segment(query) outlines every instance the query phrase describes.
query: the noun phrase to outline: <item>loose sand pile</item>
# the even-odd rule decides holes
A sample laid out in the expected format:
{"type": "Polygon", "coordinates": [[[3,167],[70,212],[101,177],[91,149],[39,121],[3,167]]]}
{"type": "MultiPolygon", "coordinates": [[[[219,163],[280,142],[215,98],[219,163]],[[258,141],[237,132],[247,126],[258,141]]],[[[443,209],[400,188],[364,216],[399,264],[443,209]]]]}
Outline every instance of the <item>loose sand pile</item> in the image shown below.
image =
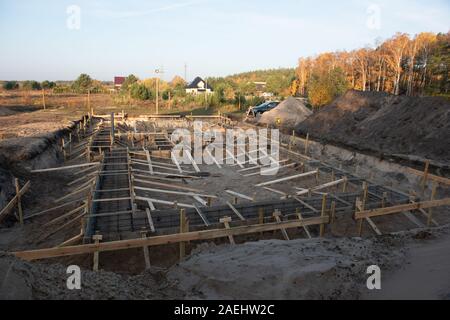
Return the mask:
{"type": "Polygon", "coordinates": [[[281,121],[280,126],[284,129],[292,130],[296,125],[303,121],[311,115],[312,111],[305,106],[304,103],[293,97],[289,97],[275,108],[268,112],[264,113],[261,117],[258,122],[262,124],[276,125],[278,119],[281,121]]]}
{"type": "Polygon", "coordinates": [[[361,92],[351,90],[295,127],[297,132],[304,135],[308,133],[314,138],[322,141],[344,146],[349,146],[360,151],[365,151],[408,159],[429,159],[445,165],[450,163],[450,100],[439,97],[418,97],[396,96],[384,93],[374,92],[361,92]]]}

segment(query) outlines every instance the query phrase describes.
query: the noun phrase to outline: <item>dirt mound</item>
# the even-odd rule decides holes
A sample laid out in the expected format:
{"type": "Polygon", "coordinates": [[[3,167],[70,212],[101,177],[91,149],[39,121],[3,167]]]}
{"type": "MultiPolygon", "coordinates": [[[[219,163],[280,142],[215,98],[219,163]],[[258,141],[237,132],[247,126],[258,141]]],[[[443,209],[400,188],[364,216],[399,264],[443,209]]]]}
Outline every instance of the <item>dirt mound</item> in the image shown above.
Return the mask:
{"type": "Polygon", "coordinates": [[[85,270],[81,270],[81,290],[67,290],[66,282],[68,277],[67,268],[61,265],[49,265],[37,263],[28,263],[7,255],[0,252],[0,299],[5,300],[11,299],[34,300],[97,299],[132,299],[136,300],[149,299],[172,299],[181,298],[182,294],[165,281],[165,274],[160,269],[153,269],[136,276],[128,276],[104,271],[94,272],[85,270]]]}
{"type": "Polygon", "coordinates": [[[297,132],[304,135],[308,132],[313,138],[338,145],[349,146],[357,150],[372,152],[409,159],[429,159],[441,164],[450,164],[450,101],[440,97],[416,97],[396,96],[384,93],[372,92],[362,92],[351,90],[295,127],[297,132]]]}
{"type": "Polygon", "coordinates": [[[264,124],[275,125],[278,118],[281,122],[281,128],[288,129],[292,130],[295,126],[309,117],[312,113],[304,104],[304,103],[293,97],[289,97],[272,110],[263,114],[259,120],[259,124],[264,124]]]}
{"type": "Polygon", "coordinates": [[[285,299],[291,300],[304,299],[357,299],[364,288],[367,265],[377,264],[387,271],[403,261],[403,254],[393,249],[397,246],[395,238],[390,244],[382,239],[356,239],[320,239],[281,241],[275,240],[254,242],[236,246],[205,247],[192,255],[177,268],[173,268],[168,274],[168,279],[178,282],[179,289],[186,292],[187,298],[194,299],[241,299],[262,300],[285,299]]]}

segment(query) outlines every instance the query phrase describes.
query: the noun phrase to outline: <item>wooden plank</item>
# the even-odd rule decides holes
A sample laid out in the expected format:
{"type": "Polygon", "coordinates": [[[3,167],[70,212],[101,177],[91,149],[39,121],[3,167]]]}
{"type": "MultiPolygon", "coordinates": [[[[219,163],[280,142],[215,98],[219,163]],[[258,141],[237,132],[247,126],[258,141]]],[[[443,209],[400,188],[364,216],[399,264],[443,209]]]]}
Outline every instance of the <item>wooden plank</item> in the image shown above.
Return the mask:
{"type": "Polygon", "coordinates": [[[318,170],[314,170],[316,171],[313,171],[296,175],[283,178],[275,180],[269,181],[255,185],[257,187],[261,187],[270,185],[278,183],[296,179],[311,176],[317,174],[318,170]]]}
{"type": "Polygon", "coordinates": [[[147,148],[145,151],[148,164],[149,169],[149,173],[152,174],[153,174],[153,168],[151,159],[150,154],[147,148]]]}
{"type": "Polygon", "coordinates": [[[47,227],[53,224],[63,220],[78,212],[86,207],[86,205],[83,205],[79,207],[70,211],[67,213],[63,214],[63,215],[56,218],[50,221],[43,225],[43,227],[47,227]]]}
{"type": "Polygon", "coordinates": [[[402,212],[403,215],[414,224],[418,227],[421,228],[425,228],[425,225],[421,222],[410,212],[402,212]]]}
{"type": "Polygon", "coordinates": [[[207,154],[208,154],[219,169],[223,168],[222,167],[218,162],[216,158],[212,155],[208,148],[205,149],[205,150],[207,154]]]}
{"type": "Polygon", "coordinates": [[[82,241],[84,236],[85,235],[81,233],[65,241],[59,245],[57,246],[59,247],[63,247],[76,244],[77,243],[82,241]]]}
{"type": "Polygon", "coordinates": [[[83,167],[90,166],[100,165],[100,162],[90,162],[92,163],[87,163],[76,165],[67,166],[54,168],[42,169],[32,170],[29,172],[34,173],[51,172],[56,171],[65,170],[83,167]]]}
{"type": "Polygon", "coordinates": [[[10,201],[0,212],[0,222],[4,219],[16,204],[18,200],[18,198],[22,196],[29,190],[31,183],[29,180],[22,188],[10,201]]]}
{"type": "MultiPolygon", "coordinates": [[[[311,239],[312,237],[310,233],[308,228],[305,226],[303,226],[303,228],[308,238],[311,239]]],[[[303,220],[303,216],[302,216],[300,211],[297,207],[296,212],[296,214],[299,220],[301,221],[303,220]]]]}
{"type": "Polygon", "coordinates": [[[135,186],[134,189],[137,190],[153,192],[160,193],[171,194],[188,196],[197,197],[203,197],[216,198],[218,197],[214,195],[200,194],[189,192],[176,191],[159,189],[154,188],[150,188],[140,187],[135,186]]]}
{"type": "Polygon", "coordinates": [[[35,213],[25,216],[24,219],[25,220],[42,215],[58,209],[60,209],[73,204],[76,203],[83,201],[83,199],[77,199],[79,200],[74,200],[58,206],[35,213]]]}
{"type": "Polygon", "coordinates": [[[313,212],[318,213],[319,211],[304,201],[300,199],[299,198],[294,196],[293,199],[294,199],[305,206],[306,207],[313,211],[313,212]]]}
{"type": "Polygon", "coordinates": [[[231,203],[227,201],[226,203],[231,210],[243,221],[247,220],[241,215],[241,214],[231,203]]]}
{"type": "Polygon", "coordinates": [[[304,195],[309,193],[310,190],[312,192],[322,190],[331,187],[336,186],[346,181],[344,180],[346,179],[339,179],[341,180],[337,180],[333,181],[320,185],[314,187],[309,190],[303,190],[299,192],[297,192],[297,195],[304,195]]]}
{"type": "Polygon", "coordinates": [[[225,190],[225,192],[234,196],[244,199],[254,202],[255,201],[254,198],[250,197],[234,191],[230,190],[225,190]]]}
{"type": "MultiPolygon", "coordinates": [[[[221,224],[222,223],[223,223],[226,229],[230,229],[230,224],[228,224],[232,221],[231,217],[224,217],[219,220],[221,224]]],[[[230,235],[228,236],[230,244],[235,245],[235,243],[233,235],[230,235]]]]}
{"type": "Polygon", "coordinates": [[[200,193],[204,191],[203,190],[195,189],[196,188],[191,188],[176,184],[169,184],[151,181],[144,180],[138,179],[133,180],[136,182],[147,184],[155,185],[169,188],[182,190],[189,191],[196,193],[200,193]]]}
{"type": "Polygon", "coordinates": [[[210,224],[210,223],[207,218],[197,205],[193,204],[195,205],[193,205],[195,209],[203,221],[205,225],[205,226],[209,226],[210,224]]]}
{"type": "Polygon", "coordinates": [[[252,225],[236,227],[228,229],[218,229],[188,232],[181,234],[175,234],[151,237],[144,239],[139,238],[135,239],[115,241],[96,244],[88,244],[76,246],[72,246],[61,248],[52,248],[32,250],[27,251],[13,252],[12,254],[21,259],[28,261],[74,255],[93,253],[96,251],[104,252],[109,251],[123,250],[135,248],[140,248],[144,246],[154,246],[191,241],[206,240],[228,237],[228,235],[238,236],[241,235],[279,230],[282,228],[286,229],[295,228],[306,226],[319,225],[325,223],[329,223],[329,216],[325,217],[318,217],[308,218],[301,220],[291,220],[280,222],[252,225]]]}
{"type": "Polygon", "coordinates": [[[356,213],[354,219],[362,219],[368,217],[373,217],[387,215],[395,213],[399,213],[405,211],[433,208],[433,207],[448,206],[450,205],[450,198],[447,198],[439,200],[427,201],[410,204],[406,204],[390,207],[382,208],[380,209],[368,210],[356,213]]]}
{"type": "Polygon", "coordinates": [[[233,159],[238,166],[243,169],[244,169],[244,168],[243,164],[236,159],[232,152],[227,149],[229,148],[227,148],[225,149],[226,153],[230,155],[231,159],[233,159]]]}
{"type": "Polygon", "coordinates": [[[156,232],[155,231],[155,229],[153,221],[150,210],[149,208],[146,208],[146,213],[149,226],[152,233],[156,232]]]}
{"type": "MultiPolygon", "coordinates": [[[[427,180],[430,180],[441,183],[441,184],[450,185],[450,179],[443,177],[427,173],[427,180]]],[[[407,172],[411,173],[423,178],[424,176],[424,172],[422,171],[416,170],[412,168],[406,168],[407,172]]]]}
{"type": "Polygon", "coordinates": [[[365,218],[365,219],[377,235],[380,236],[382,235],[381,231],[380,231],[371,218],[365,218]]]}
{"type": "MultiPolygon", "coordinates": [[[[174,206],[176,202],[161,200],[150,198],[138,196],[136,196],[135,199],[147,202],[150,201],[154,203],[156,203],[174,206]]],[[[186,204],[177,202],[177,206],[187,208],[195,208],[194,205],[186,204]]]]}
{"type": "MultiPolygon", "coordinates": [[[[282,216],[280,211],[276,209],[273,215],[275,218],[278,224],[282,222],[281,217],[282,216]]],[[[290,240],[288,235],[286,229],[282,228],[279,230],[281,231],[283,236],[285,240],[289,241],[290,240]]]]}
{"type": "Polygon", "coordinates": [[[284,197],[288,196],[288,194],[282,191],[267,187],[264,187],[262,188],[273,193],[275,193],[283,196],[284,197]]]}
{"type": "Polygon", "coordinates": [[[193,198],[203,206],[207,206],[207,204],[208,204],[206,200],[202,199],[199,195],[192,195],[193,198]]]}
{"type": "Polygon", "coordinates": [[[249,177],[259,175],[264,176],[271,175],[268,173],[273,172],[279,170],[296,166],[296,163],[292,163],[290,164],[278,167],[273,168],[267,167],[263,167],[261,170],[261,171],[248,174],[244,175],[244,177],[249,177]],[[267,170],[262,170],[265,169],[267,170]]]}

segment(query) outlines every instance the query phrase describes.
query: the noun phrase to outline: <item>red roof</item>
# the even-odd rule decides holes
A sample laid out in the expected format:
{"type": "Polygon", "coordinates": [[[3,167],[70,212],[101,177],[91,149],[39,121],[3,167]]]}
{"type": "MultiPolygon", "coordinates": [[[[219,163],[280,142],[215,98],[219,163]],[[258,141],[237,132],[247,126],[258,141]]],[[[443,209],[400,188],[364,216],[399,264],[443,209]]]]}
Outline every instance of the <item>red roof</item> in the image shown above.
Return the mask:
{"type": "Polygon", "coordinates": [[[114,77],[114,85],[122,85],[124,82],[126,78],[127,77],[123,77],[118,76],[114,77]]]}

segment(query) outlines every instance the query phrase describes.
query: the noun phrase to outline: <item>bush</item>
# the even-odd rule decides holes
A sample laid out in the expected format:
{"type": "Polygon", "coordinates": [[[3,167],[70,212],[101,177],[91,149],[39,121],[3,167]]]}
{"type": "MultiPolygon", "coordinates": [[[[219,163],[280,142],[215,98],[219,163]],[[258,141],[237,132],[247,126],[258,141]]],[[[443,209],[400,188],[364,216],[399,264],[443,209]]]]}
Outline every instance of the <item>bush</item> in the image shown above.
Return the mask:
{"type": "Polygon", "coordinates": [[[3,89],[8,90],[14,90],[19,88],[19,85],[17,81],[5,81],[7,82],[3,83],[3,89]]]}
{"type": "Polygon", "coordinates": [[[91,87],[93,83],[93,81],[91,77],[89,75],[85,74],[81,74],[74,82],[72,85],[72,88],[75,92],[80,93],[87,93],[87,92],[91,87]]]}
{"type": "Polygon", "coordinates": [[[46,80],[41,83],[41,87],[45,89],[52,89],[56,87],[56,83],[51,81],[46,80]]]}
{"type": "Polygon", "coordinates": [[[31,90],[40,90],[41,88],[41,86],[39,82],[35,81],[25,81],[22,86],[24,88],[22,89],[31,90]]]}
{"type": "Polygon", "coordinates": [[[130,90],[130,94],[133,99],[140,100],[149,100],[152,98],[152,94],[150,89],[149,89],[144,85],[135,83],[131,85],[130,90]]]}

